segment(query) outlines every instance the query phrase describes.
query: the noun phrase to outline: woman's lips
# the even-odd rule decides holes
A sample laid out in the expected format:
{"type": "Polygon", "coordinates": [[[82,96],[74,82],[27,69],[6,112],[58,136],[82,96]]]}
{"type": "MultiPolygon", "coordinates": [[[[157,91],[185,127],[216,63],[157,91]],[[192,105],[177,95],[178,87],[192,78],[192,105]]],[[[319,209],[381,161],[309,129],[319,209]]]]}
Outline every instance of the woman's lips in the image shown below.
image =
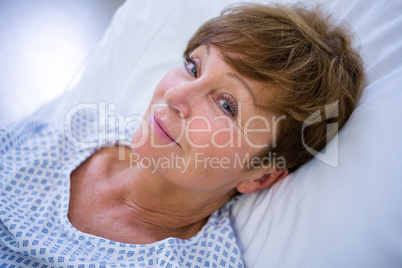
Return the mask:
{"type": "Polygon", "coordinates": [[[154,134],[155,133],[161,138],[170,143],[172,143],[172,142],[180,146],[172,137],[170,133],[166,130],[166,128],[161,121],[157,115],[157,114],[153,113],[151,117],[151,126],[154,130],[154,134]]]}

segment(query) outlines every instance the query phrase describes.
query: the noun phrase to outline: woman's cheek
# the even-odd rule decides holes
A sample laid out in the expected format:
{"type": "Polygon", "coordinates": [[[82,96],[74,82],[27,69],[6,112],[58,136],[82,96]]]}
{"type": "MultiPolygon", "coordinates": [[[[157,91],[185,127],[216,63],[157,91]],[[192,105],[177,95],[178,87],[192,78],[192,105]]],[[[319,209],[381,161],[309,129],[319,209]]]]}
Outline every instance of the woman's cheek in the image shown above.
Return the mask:
{"type": "MultiPolygon", "coordinates": [[[[191,146],[193,148],[197,151],[202,151],[211,156],[217,156],[217,157],[221,156],[226,155],[231,148],[235,148],[236,146],[235,136],[228,130],[224,130],[220,129],[215,131],[211,130],[204,133],[200,132],[195,132],[191,133],[186,137],[187,141],[191,146]]],[[[199,128],[197,131],[201,131],[199,128]]]]}
{"type": "Polygon", "coordinates": [[[234,135],[233,130],[229,128],[215,130],[211,136],[211,145],[217,148],[232,148],[236,146],[236,143],[234,139],[234,135]]]}
{"type": "Polygon", "coordinates": [[[154,97],[156,96],[159,98],[163,97],[165,91],[174,86],[177,82],[177,77],[176,73],[178,73],[173,69],[166,74],[158,84],[155,90],[154,97]]]}

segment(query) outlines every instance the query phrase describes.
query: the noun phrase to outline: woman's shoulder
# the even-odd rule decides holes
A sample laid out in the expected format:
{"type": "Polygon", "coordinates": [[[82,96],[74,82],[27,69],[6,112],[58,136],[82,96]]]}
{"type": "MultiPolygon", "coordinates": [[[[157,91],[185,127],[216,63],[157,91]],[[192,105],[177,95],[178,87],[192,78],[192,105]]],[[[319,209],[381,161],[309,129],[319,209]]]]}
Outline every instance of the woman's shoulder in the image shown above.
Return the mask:
{"type": "Polygon", "coordinates": [[[35,179],[35,181],[41,181],[41,178],[50,174],[55,178],[59,177],[61,172],[75,167],[83,159],[91,154],[96,149],[82,148],[78,147],[69,142],[64,133],[63,124],[60,124],[39,119],[31,120],[28,118],[23,120],[2,126],[0,132],[0,173],[1,183],[4,187],[9,183],[15,183],[8,187],[15,188],[17,182],[25,178],[24,185],[31,181],[29,178],[35,179]]]}

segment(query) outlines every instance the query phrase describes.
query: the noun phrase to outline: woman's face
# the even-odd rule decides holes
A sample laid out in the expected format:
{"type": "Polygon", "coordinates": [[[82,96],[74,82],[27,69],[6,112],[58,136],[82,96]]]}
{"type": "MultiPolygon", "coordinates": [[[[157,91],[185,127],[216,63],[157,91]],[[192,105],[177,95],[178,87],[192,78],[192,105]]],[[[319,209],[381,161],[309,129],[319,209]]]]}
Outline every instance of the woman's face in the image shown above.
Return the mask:
{"type": "MultiPolygon", "coordinates": [[[[240,183],[252,177],[262,176],[261,169],[247,170],[247,164],[276,138],[275,119],[260,107],[268,97],[264,95],[264,84],[249,79],[239,74],[224,62],[218,50],[211,46],[201,46],[188,56],[183,66],[171,70],[159,83],[154,93],[151,104],[146,113],[147,129],[139,128],[132,138],[133,153],[137,158],[134,164],[149,171],[174,184],[187,190],[200,192],[233,190],[240,183]]],[[[254,165],[259,165],[257,160],[254,165]]]]}

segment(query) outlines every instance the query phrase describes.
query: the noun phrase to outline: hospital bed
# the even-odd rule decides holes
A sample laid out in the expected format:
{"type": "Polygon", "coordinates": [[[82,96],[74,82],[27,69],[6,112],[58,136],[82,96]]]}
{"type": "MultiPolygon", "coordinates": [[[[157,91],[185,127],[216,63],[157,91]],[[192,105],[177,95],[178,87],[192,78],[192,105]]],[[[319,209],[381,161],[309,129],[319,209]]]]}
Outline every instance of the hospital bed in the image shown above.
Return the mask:
{"type": "MultiPolygon", "coordinates": [[[[402,32],[402,1],[368,0],[319,0],[320,4],[336,18],[347,21],[356,35],[354,43],[363,57],[367,74],[366,86],[356,108],[347,124],[322,152],[295,172],[269,189],[236,201],[232,215],[233,224],[247,267],[402,267],[402,176],[400,170],[402,158],[402,32]]],[[[126,114],[142,114],[148,105],[154,88],[168,70],[182,64],[182,53],[189,38],[202,22],[219,14],[223,7],[236,1],[228,0],[209,0],[195,1],[173,0],[127,0],[118,10],[100,42],[90,55],[65,94],[39,109],[33,116],[44,120],[62,122],[70,109],[80,103],[104,104],[126,114]]],[[[280,1],[291,3],[296,1],[280,1]]],[[[264,3],[268,1],[254,1],[264,3]]]]}

